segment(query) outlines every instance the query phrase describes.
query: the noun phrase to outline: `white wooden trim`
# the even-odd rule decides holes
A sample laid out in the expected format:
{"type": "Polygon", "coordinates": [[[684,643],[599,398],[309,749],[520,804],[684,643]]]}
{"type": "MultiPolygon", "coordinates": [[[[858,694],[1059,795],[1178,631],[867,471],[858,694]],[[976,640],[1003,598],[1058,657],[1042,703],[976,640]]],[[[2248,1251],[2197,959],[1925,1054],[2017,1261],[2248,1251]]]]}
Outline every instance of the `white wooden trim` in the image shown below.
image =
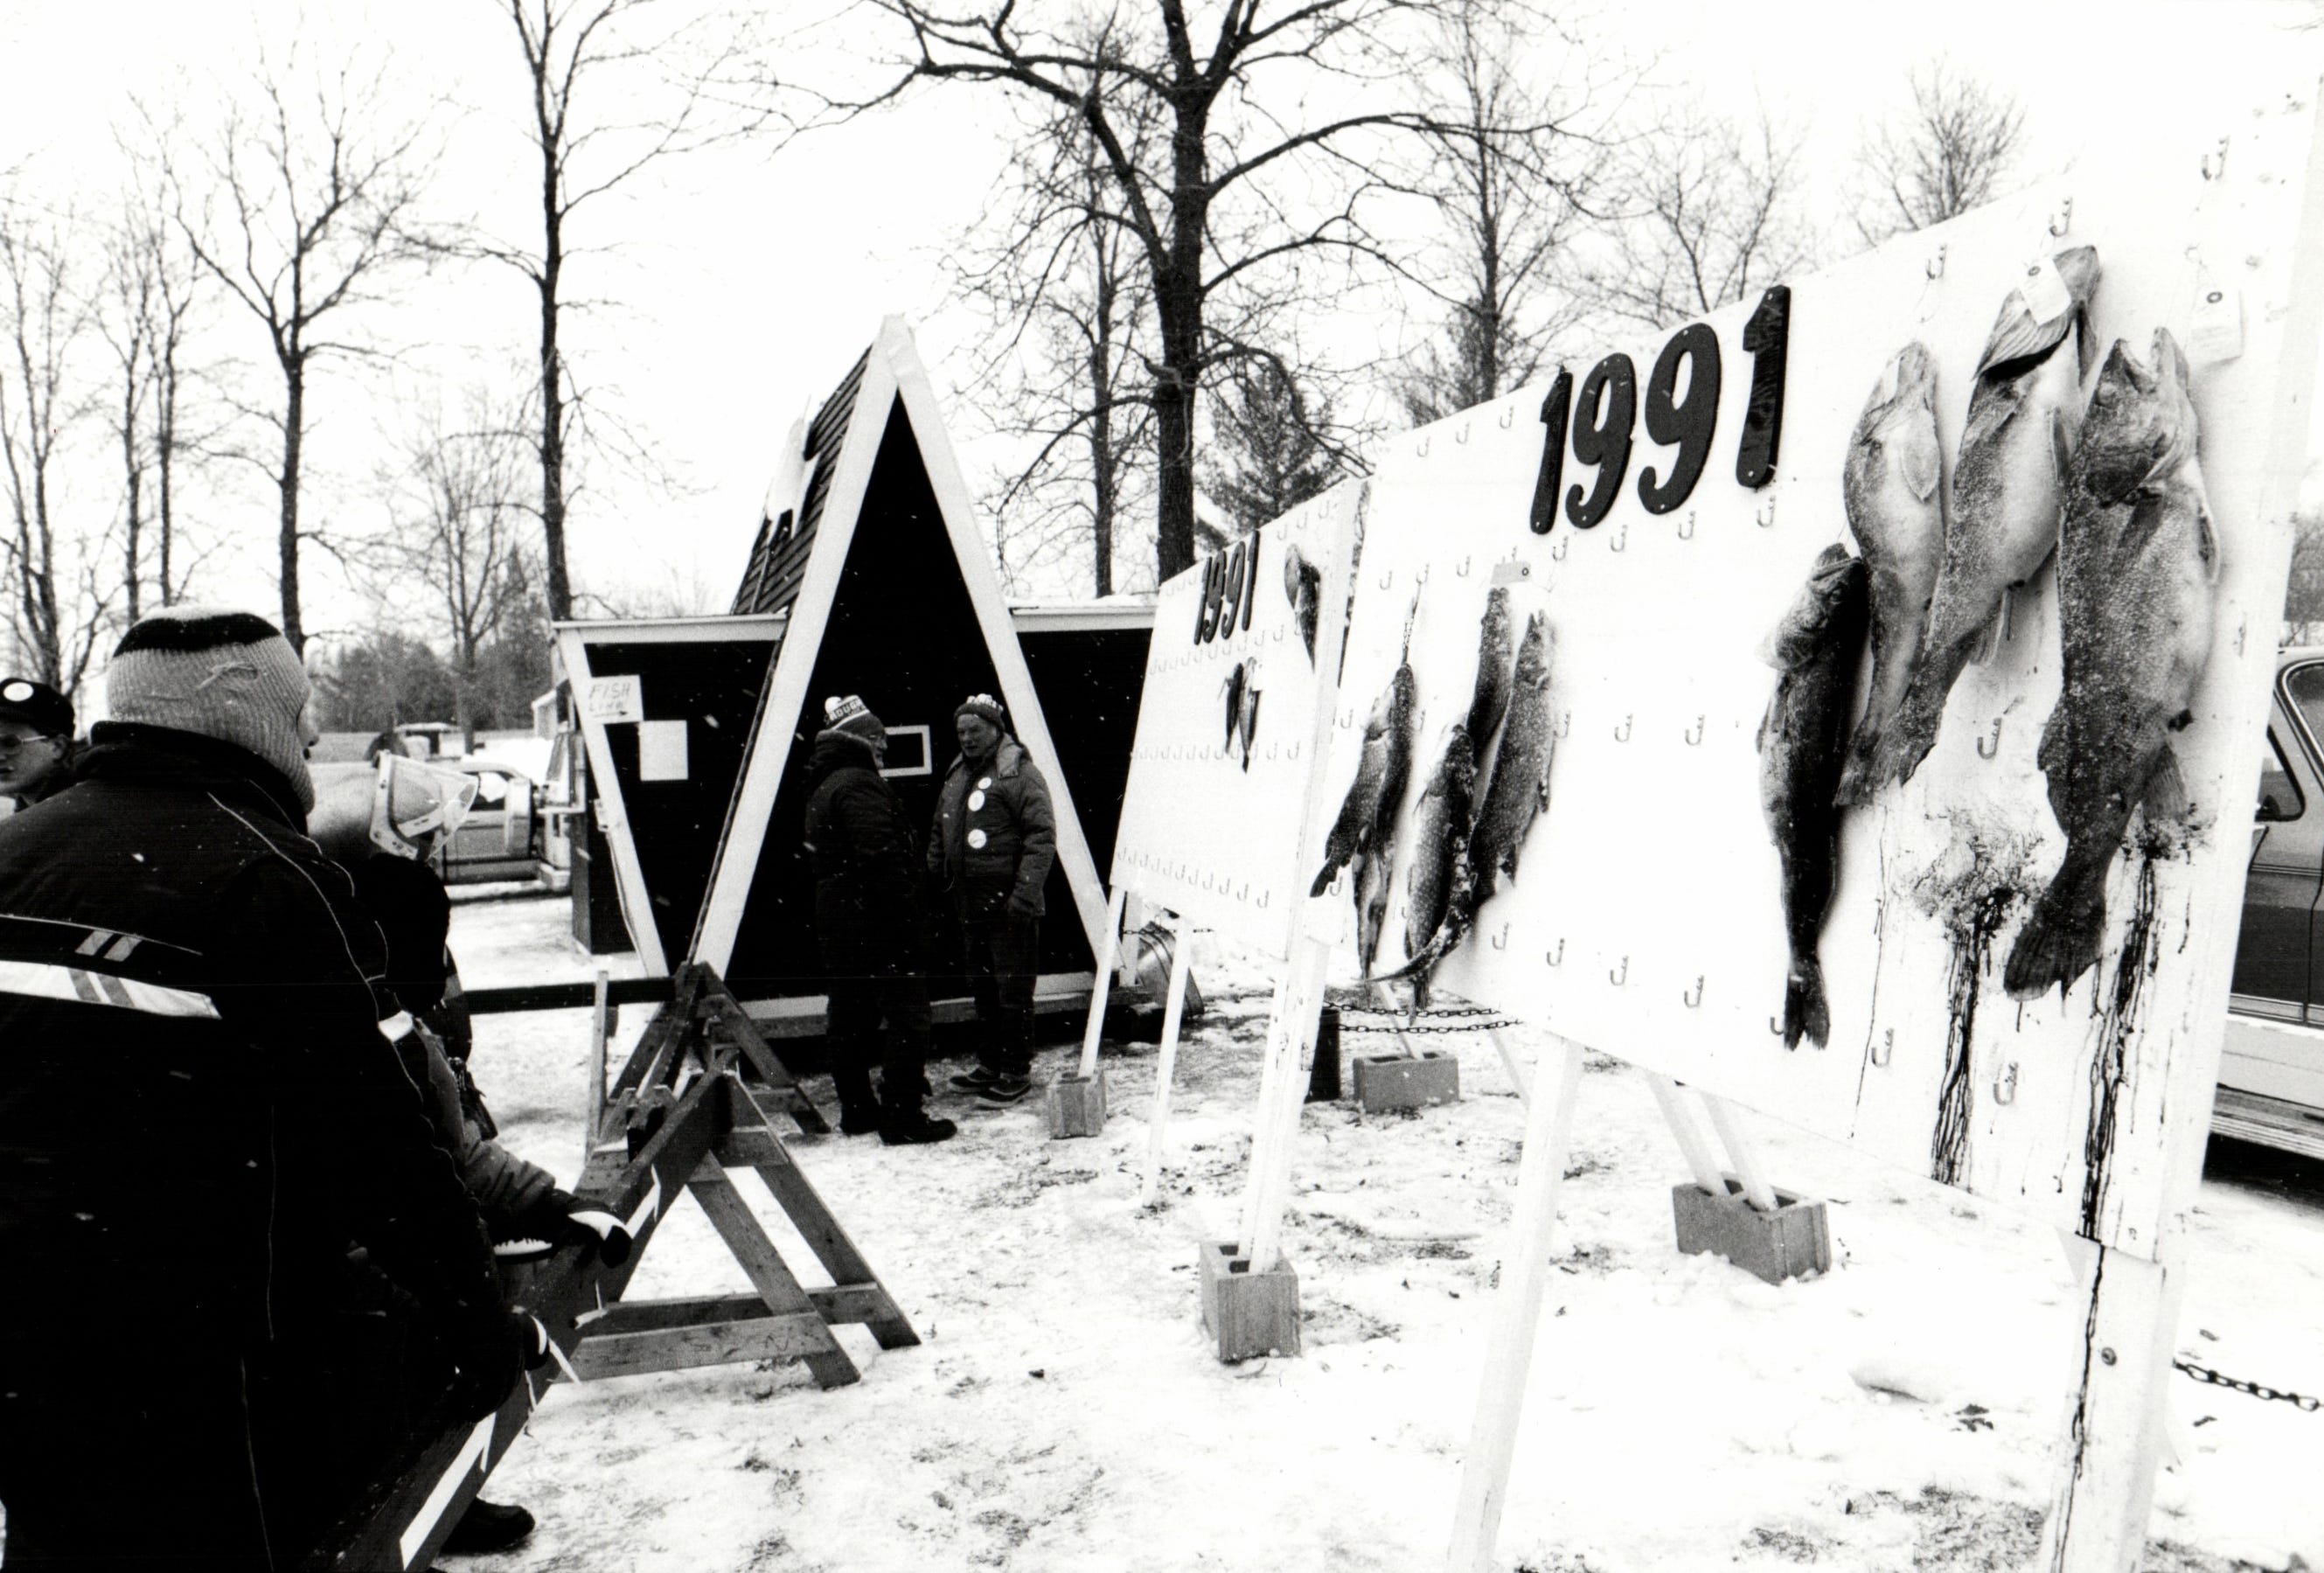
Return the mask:
{"type": "Polygon", "coordinates": [[[1559,1066],[1554,1086],[1543,1075],[1528,1109],[1518,1180],[1519,1193],[1498,1291],[1470,1439],[1466,1448],[1446,1568],[1449,1573],[1482,1573],[1491,1566],[1545,1292],[1558,1193],[1567,1159],[1583,1057],[1582,1045],[1562,1038],[1542,1056],[1540,1070],[1559,1066]]]}
{"type": "Polygon", "coordinates": [[[588,689],[594,676],[588,652],[589,629],[584,625],[559,625],[556,638],[576,692],[575,710],[589,755],[593,801],[604,806],[598,818],[613,861],[617,903],[646,976],[666,976],[670,972],[654,923],[618,777],[613,768],[605,724],[588,702],[588,689]]]}
{"type": "Polygon", "coordinates": [[[1117,887],[1111,896],[1108,910],[1107,925],[1097,949],[1090,1005],[1079,1066],[1079,1076],[1085,1081],[1096,1073],[1102,1024],[1112,974],[1119,952],[1127,891],[1117,887]]]}
{"type": "Polygon", "coordinates": [[[1253,1274],[1269,1272],[1279,1259],[1281,1226],[1291,1184],[1292,1154],[1305,1099],[1331,948],[1304,934],[1294,939],[1269,1035],[1266,1077],[1271,1080],[1272,1108],[1263,1101],[1255,1143],[1245,1211],[1249,1223],[1240,1244],[1253,1274]]]}
{"type": "Polygon", "coordinates": [[[1149,601],[1144,604],[1020,605],[1010,608],[1010,620],[1018,633],[1112,632],[1151,631],[1156,613],[1155,604],[1149,601]]]}
{"type": "Polygon", "coordinates": [[[770,638],[780,636],[788,614],[776,612],[764,614],[724,615],[666,619],[565,620],[551,624],[559,636],[571,630],[591,635],[598,642],[651,643],[738,641],[762,630],[770,638]]]}
{"type": "Polygon", "coordinates": [[[1680,1149],[1697,1186],[1706,1193],[1718,1197],[1727,1194],[1724,1176],[1677,1082],[1668,1076],[1641,1067],[1639,1074],[1652,1092],[1680,1149]]]}
{"type": "Polygon", "coordinates": [[[1702,1101],[1712,1126],[1719,1136],[1748,1203],[1757,1211],[1772,1213],[1779,1205],[1771,1185],[1766,1177],[1757,1149],[1743,1121],[1741,1111],[1726,1099],[1703,1093],[1702,1101]]]}

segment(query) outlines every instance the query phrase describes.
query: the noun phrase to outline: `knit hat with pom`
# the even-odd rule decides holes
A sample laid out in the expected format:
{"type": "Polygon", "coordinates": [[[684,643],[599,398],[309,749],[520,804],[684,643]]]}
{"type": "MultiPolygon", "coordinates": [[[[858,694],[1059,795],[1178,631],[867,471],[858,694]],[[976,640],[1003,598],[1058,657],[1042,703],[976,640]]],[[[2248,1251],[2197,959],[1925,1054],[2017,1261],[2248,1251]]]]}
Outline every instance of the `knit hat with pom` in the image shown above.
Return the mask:
{"type": "Polygon", "coordinates": [[[303,813],[314,805],[300,722],[311,691],[300,658],[273,625],[254,614],[180,604],[141,619],[122,639],[106,670],[106,685],[111,720],[192,732],[226,741],[250,752],[284,777],[303,813]]]}
{"type": "Polygon", "coordinates": [[[973,714],[984,719],[997,730],[1005,733],[1009,731],[1003,708],[1000,701],[989,694],[979,693],[968,696],[955,708],[954,720],[964,715],[973,714]]]}
{"type": "Polygon", "coordinates": [[[825,703],[825,724],[818,738],[839,734],[876,748],[884,744],[886,734],[884,725],[857,695],[829,697],[825,703]]]}

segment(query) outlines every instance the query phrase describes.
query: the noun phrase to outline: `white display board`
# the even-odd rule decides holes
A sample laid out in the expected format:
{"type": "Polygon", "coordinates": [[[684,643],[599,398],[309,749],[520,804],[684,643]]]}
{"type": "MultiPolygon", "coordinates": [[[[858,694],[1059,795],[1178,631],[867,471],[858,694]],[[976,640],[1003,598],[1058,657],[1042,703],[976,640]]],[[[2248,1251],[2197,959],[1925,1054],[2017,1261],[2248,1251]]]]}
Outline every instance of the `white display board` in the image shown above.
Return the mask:
{"type": "MultiPolygon", "coordinates": [[[[1517,634],[1536,611],[1554,630],[1548,802],[1471,934],[1434,972],[1436,986],[2006,1203],[2106,1245],[2148,1255],[2167,1207],[2165,1175],[2200,1151],[2224,1016],[2261,722],[2283,594],[2315,363],[2320,258],[2295,244],[2312,137],[2311,93],[2276,98],[2168,164],[2125,160],[2118,178],[2094,170],[1791,283],[1774,477],[1755,488],[1737,474],[1756,380],[1766,392],[1769,321],[1756,300],[1709,317],[1723,373],[1703,470],[1674,510],[1648,511],[1640,472],[1669,489],[1677,449],[1648,435],[1649,382],[1675,334],[1627,343],[1640,409],[1614,502],[1593,528],[1577,529],[1562,494],[1545,534],[1534,529],[1550,382],[1400,438],[1380,455],[1371,486],[1345,672],[1321,794],[1325,823],[1356,777],[1366,708],[1392,681],[1409,614],[1419,713],[1379,972],[1399,957],[1419,811],[1452,722],[1470,713],[1485,601],[1501,567],[1517,634]],[[2188,725],[2172,741],[2200,828],[2186,856],[2115,860],[2102,957],[2068,991],[2021,1003],[2003,991],[2002,961],[2064,849],[2036,752],[2061,687],[2060,620],[2054,562],[2019,601],[2010,639],[1959,678],[1934,747],[1914,777],[1843,817],[1838,887],[1820,940],[1832,1023],[1827,1047],[1779,1036],[1788,966],[1778,859],[1763,811],[1757,735],[1777,679],[1759,651],[1827,546],[1854,543],[1843,505],[1842,470],[1853,430],[1891,355],[1915,339],[1933,356],[1944,488],[1950,489],[1974,373],[2002,302],[2040,261],[2087,244],[2104,266],[2091,316],[2090,374],[2117,338],[2144,359],[2160,327],[2189,352],[2201,465],[2221,557],[2209,652],[2188,725]]],[[[1603,466],[1582,459],[1604,406],[1584,407],[1594,356],[1570,359],[1573,439],[1558,446],[1560,492],[1591,493],[1603,466]]]]}
{"type": "Polygon", "coordinates": [[[1168,581],[1160,589],[1111,882],[1267,955],[1284,957],[1306,887],[1308,810],[1337,676],[1363,495],[1360,483],[1342,483],[1168,581]]]}

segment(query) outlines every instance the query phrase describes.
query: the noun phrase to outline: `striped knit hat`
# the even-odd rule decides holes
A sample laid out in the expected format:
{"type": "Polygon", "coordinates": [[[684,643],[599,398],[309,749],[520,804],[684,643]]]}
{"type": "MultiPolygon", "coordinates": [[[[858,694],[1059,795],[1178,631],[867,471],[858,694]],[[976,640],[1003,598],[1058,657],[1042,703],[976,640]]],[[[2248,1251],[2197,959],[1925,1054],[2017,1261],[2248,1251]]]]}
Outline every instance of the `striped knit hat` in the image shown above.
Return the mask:
{"type": "Polygon", "coordinates": [[[878,717],[871,712],[859,696],[850,695],[827,698],[825,704],[825,724],[819,736],[844,735],[875,747],[885,744],[885,728],[878,717]]]}
{"type": "Polygon", "coordinates": [[[962,715],[974,714],[986,721],[998,731],[1005,733],[1009,731],[1004,710],[1000,701],[990,694],[980,693],[968,695],[955,709],[955,721],[962,715]]]}
{"type": "Polygon", "coordinates": [[[257,615],[180,604],[145,617],[132,627],[114,652],[106,677],[108,709],[113,721],[152,725],[212,737],[244,749],[285,777],[302,812],[313,808],[314,790],[307,767],[300,719],[311,692],[300,658],[274,626],[257,615]]]}

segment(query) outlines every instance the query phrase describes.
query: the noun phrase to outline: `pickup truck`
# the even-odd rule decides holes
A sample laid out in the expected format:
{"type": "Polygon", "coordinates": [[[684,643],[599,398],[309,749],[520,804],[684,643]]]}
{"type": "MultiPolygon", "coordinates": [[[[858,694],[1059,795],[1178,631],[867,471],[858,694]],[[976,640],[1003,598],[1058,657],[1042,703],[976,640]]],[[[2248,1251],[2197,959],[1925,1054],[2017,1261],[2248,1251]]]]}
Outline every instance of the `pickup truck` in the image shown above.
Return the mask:
{"type": "Polygon", "coordinates": [[[2324,647],[2286,649],[2280,657],[2264,743],[2238,947],[2232,975],[2230,1009],[2213,1116],[2214,1132],[2324,1159],[2324,647]]]}

